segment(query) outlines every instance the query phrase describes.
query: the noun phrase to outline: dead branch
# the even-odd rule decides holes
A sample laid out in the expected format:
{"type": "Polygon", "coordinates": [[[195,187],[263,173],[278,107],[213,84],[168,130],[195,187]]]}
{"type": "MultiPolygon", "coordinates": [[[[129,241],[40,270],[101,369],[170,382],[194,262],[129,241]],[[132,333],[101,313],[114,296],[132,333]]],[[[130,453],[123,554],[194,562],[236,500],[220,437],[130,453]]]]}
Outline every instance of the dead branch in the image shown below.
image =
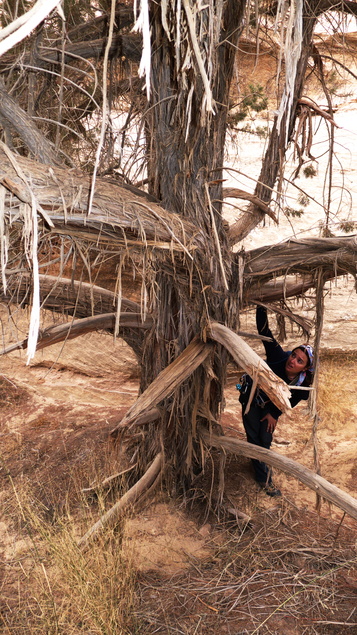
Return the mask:
{"type": "MultiPolygon", "coordinates": [[[[53,165],[50,167],[24,157],[16,156],[16,160],[31,186],[36,202],[45,209],[55,227],[51,232],[69,236],[87,238],[102,246],[111,246],[117,249],[120,244],[126,248],[131,245],[140,249],[152,246],[156,249],[184,252],[188,254],[200,244],[200,230],[192,223],[150,201],[143,201],[143,198],[123,187],[98,177],[89,218],[87,213],[91,182],[90,176],[78,170],[73,170],[53,165]]],[[[0,148],[0,181],[7,177],[21,187],[23,184],[4,150],[0,148]]],[[[18,198],[10,193],[5,203],[5,215],[16,213],[18,198]]]]}
{"type": "Polygon", "coordinates": [[[128,468],[121,471],[105,478],[102,482],[94,484],[89,487],[80,489],[82,493],[94,493],[104,489],[110,489],[117,480],[124,475],[136,468],[138,464],[134,464],[128,468]]]}
{"type": "Polygon", "coordinates": [[[339,127],[335,122],[331,116],[330,113],[317,106],[312,100],[304,97],[302,97],[298,100],[298,104],[305,106],[306,106],[312,110],[318,115],[324,118],[332,125],[333,125],[338,128],[339,127]]]}
{"type": "Polygon", "coordinates": [[[344,511],[353,518],[357,519],[357,500],[322,477],[314,472],[291,459],[280,455],[271,450],[264,449],[253,444],[230,437],[220,436],[214,434],[210,434],[202,428],[200,431],[200,435],[207,444],[225,451],[251,458],[260,460],[293,476],[324,498],[332,503],[344,511]]]}
{"type": "Polygon", "coordinates": [[[2,120],[6,121],[16,132],[33,155],[44,164],[55,165],[59,165],[58,156],[53,146],[40,131],[35,124],[32,119],[17,103],[8,93],[5,88],[4,81],[0,78],[0,113],[2,120]]]}
{"type": "Polygon", "coordinates": [[[304,275],[303,277],[295,276],[284,276],[284,280],[276,280],[275,278],[262,284],[259,281],[255,284],[249,285],[248,289],[242,300],[248,304],[251,302],[255,302],[259,301],[264,303],[268,303],[287,298],[300,296],[308,290],[315,287],[315,277],[312,275],[304,275]]]}
{"type": "Polygon", "coordinates": [[[289,411],[291,407],[289,399],[291,395],[288,387],[285,382],[275,375],[264,360],[241,338],[227,327],[216,322],[210,322],[209,327],[209,334],[211,338],[217,341],[227,349],[240,368],[241,368],[254,378],[255,381],[270,398],[277,407],[283,411],[289,411]]]}
{"type": "MultiPolygon", "coordinates": [[[[278,225],[278,220],[275,214],[266,203],[253,194],[245,191],[238,188],[223,188],[223,198],[237,198],[241,199],[246,200],[252,203],[273,220],[278,225]]],[[[235,234],[234,224],[230,226],[228,234],[234,236],[235,234]]],[[[234,240],[231,241],[234,242],[234,240]]]]}
{"type": "Polygon", "coordinates": [[[137,421],[137,418],[161,402],[166,397],[173,393],[176,388],[196,370],[212,351],[212,345],[203,342],[195,338],[188,346],[174,361],[165,368],[139,397],[120,422],[110,433],[112,436],[116,437],[119,431],[137,421]]]}
{"type": "MultiPolygon", "coordinates": [[[[40,274],[40,297],[42,306],[47,309],[62,312],[84,318],[89,316],[112,312],[116,302],[116,297],[113,291],[93,284],[69,279],[64,277],[40,274]]],[[[0,301],[26,305],[30,301],[32,288],[32,279],[30,274],[21,272],[16,272],[9,278],[7,294],[0,293],[0,301]],[[19,278],[18,273],[22,274],[19,278]]],[[[134,313],[140,313],[140,305],[132,300],[122,297],[121,302],[122,312],[128,311],[134,313]]]]}
{"type": "MultiPolygon", "coordinates": [[[[67,340],[74,339],[87,333],[99,330],[105,330],[113,332],[116,324],[116,314],[114,313],[102,314],[92,317],[75,320],[71,322],[50,327],[41,332],[37,342],[36,351],[40,350],[57,343],[67,340]]],[[[144,322],[140,314],[127,312],[120,315],[120,328],[138,328],[146,329],[152,326],[152,320],[148,317],[144,322]]],[[[28,344],[28,338],[10,345],[1,351],[0,355],[6,354],[14,350],[21,349],[26,349],[28,344]]]]}
{"type": "Polygon", "coordinates": [[[349,273],[355,276],[357,255],[357,236],[350,237],[316,238],[298,240],[292,239],[276,245],[270,245],[246,252],[246,264],[244,273],[246,280],[253,281],[257,278],[261,282],[286,273],[311,274],[311,271],[321,268],[325,279],[349,273]]]}
{"type": "Polygon", "coordinates": [[[106,527],[113,527],[125,511],[131,506],[138,502],[138,500],[150,487],[156,480],[162,470],[163,462],[163,458],[162,453],[158,453],[149,468],[137,483],[123,495],[121,499],[102,516],[86,533],[78,542],[78,547],[83,547],[91,540],[97,537],[100,532],[106,527]]]}

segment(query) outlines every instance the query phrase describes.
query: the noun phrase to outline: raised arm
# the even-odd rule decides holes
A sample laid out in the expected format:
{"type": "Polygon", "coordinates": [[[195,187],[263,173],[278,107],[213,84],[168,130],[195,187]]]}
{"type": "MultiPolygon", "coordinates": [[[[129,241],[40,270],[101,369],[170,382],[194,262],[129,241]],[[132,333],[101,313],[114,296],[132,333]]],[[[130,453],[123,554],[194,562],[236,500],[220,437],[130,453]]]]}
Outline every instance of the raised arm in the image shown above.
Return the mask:
{"type": "Polygon", "coordinates": [[[256,322],[258,333],[263,336],[271,338],[272,341],[263,341],[264,346],[267,358],[270,362],[280,361],[283,355],[284,355],[284,351],[280,345],[275,339],[269,327],[267,312],[266,308],[261,306],[257,306],[256,311],[256,322]]]}

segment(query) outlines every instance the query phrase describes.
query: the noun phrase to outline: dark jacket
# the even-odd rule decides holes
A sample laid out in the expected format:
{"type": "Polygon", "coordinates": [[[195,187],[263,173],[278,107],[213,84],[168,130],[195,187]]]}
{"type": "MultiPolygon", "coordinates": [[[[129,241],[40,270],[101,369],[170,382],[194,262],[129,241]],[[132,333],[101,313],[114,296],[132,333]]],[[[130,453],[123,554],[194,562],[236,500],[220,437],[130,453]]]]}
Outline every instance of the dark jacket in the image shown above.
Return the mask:
{"type": "MultiPolygon", "coordinates": [[[[288,384],[290,383],[285,371],[285,364],[292,351],[285,351],[275,339],[270,331],[268,323],[267,312],[265,308],[258,306],[256,310],[256,321],[258,334],[271,338],[272,341],[263,341],[266,354],[266,362],[276,375],[282,379],[288,384]]],[[[259,399],[265,403],[266,410],[276,419],[281,415],[281,411],[272,403],[267,395],[259,388],[255,395],[255,400],[258,394],[259,399]]],[[[290,399],[291,406],[294,407],[302,400],[307,400],[309,396],[309,390],[291,390],[292,395],[290,399]]],[[[311,382],[311,377],[308,372],[301,386],[309,386],[311,382]]],[[[241,403],[247,403],[250,391],[248,390],[244,399],[240,398],[241,403]]],[[[249,377],[251,385],[252,380],[249,377]]]]}

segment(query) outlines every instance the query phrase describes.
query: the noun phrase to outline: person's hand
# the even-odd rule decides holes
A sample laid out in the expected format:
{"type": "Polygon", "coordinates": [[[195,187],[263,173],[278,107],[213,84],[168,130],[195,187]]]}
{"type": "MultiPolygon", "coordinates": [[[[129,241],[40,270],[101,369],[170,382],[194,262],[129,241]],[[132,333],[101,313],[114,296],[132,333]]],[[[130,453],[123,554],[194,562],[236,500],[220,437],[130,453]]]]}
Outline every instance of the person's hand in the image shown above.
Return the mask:
{"type": "Polygon", "coordinates": [[[261,419],[262,423],[263,421],[267,421],[267,431],[273,434],[277,424],[277,419],[276,419],[269,413],[268,413],[261,419]]]}

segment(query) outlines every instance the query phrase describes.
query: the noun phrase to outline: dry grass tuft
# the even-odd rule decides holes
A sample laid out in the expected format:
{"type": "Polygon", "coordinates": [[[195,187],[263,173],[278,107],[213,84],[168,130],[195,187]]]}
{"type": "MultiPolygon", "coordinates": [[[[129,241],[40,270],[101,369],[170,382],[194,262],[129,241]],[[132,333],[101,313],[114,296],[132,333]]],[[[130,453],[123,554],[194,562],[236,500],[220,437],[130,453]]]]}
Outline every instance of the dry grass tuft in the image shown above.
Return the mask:
{"type": "Polygon", "coordinates": [[[355,352],[334,351],[329,354],[326,353],[322,355],[321,364],[321,369],[319,381],[318,404],[319,412],[324,425],[333,429],[351,420],[351,417],[356,417],[356,386],[354,385],[356,358],[357,356],[355,352]]]}
{"type": "Polygon", "coordinates": [[[70,635],[80,633],[113,635],[117,633],[121,635],[138,632],[133,617],[133,607],[136,601],[136,572],[126,537],[125,522],[118,525],[114,531],[107,531],[86,551],[80,550],[76,542],[85,529],[96,520],[99,508],[103,508],[105,504],[103,496],[97,499],[95,505],[82,497],[76,508],[71,510],[66,504],[61,513],[57,508],[55,513],[37,497],[28,482],[17,487],[11,479],[13,493],[6,499],[6,518],[12,522],[7,525],[13,538],[6,550],[3,569],[2,592],[0,623],[6,633],[13,635],[42,633],[70,635]]]}

